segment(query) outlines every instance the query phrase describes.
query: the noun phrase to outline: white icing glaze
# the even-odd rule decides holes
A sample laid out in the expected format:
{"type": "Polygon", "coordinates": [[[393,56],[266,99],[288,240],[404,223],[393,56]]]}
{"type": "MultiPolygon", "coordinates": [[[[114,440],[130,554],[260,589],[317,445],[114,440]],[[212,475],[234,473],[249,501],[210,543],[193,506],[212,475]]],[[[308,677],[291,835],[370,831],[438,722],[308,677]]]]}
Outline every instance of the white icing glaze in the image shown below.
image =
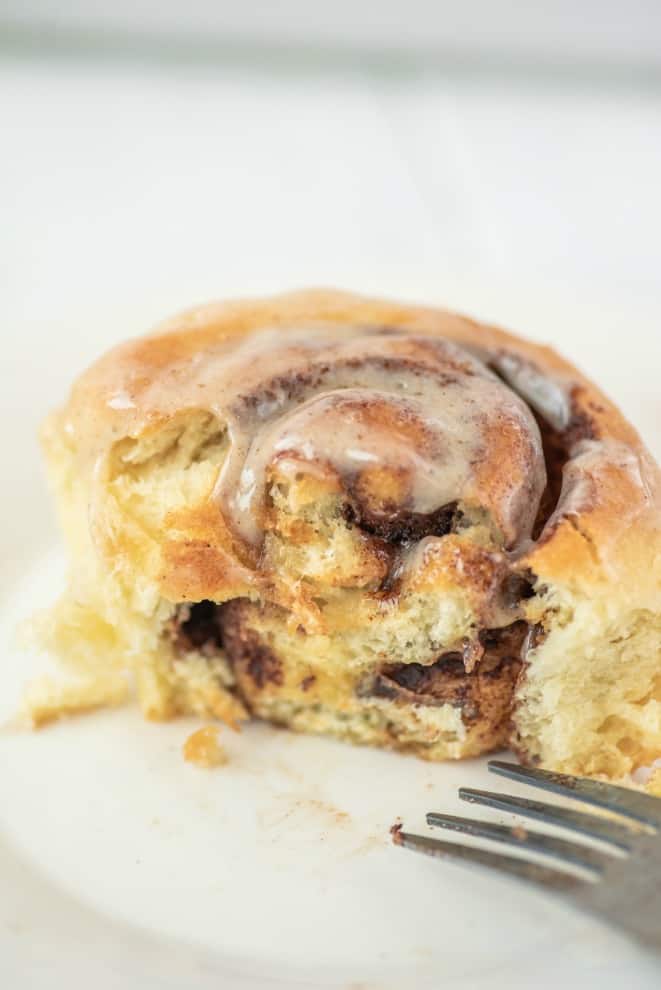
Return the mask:
{"type": "Polygon", "coordinates": [[[493,358],[491,363],[514,390],[552,426],[557,430],[562,431],[568,427],[571,416],[570,387],[564,388],[559,381],[544,374],[531,362],[512,353],[501,353],[493,358]]]}
{"type": "Polygon", "coordinates": [[[456,501],[487,510],[510,546],[529,536],[546,480],[539,432],[526,404],[473,357],[447,341],[403,333],[377,332],[336,326],[312,333],[264,331],[253,335],[216,363],[198,369],[206,384],[213,377],[217,392],[211,409],[227,423],[231,447],[214,495],[235,531],[249,543],[258,544],[261,536],[261,514],[270,466],[291,462],[296,471],[332,474],[351,490],[359,486],[363,472],[382,468],[401,481],[401,497],[388,504],[370,507],[371,513],[392,519],[402,512],[425,515],[456,501]],[[508,457],[498,460],[490,456],[494,430],[509,437],[508,457]]]}
{"type": "Polygon", "coordinates": [[[91,423],[89,433],[95,456],[123,436],[140,436],[150,425],[192,409],[210,412],[227,431],[228,453],[213,495],[234,534],[257,549],[263,536],[265,500],[273,473],[312,473],[325,478],[351,502],[360,517],[388,523],[421,518],[456,502],[461,510],[484,510],[507,549],[520,547],[529,539],[547,479],[539,429],[527,404],[474,354],[443,338],[388,328],[324,324],[307,327],[262,329],[241,337],[206,341],[198,348],[166,352],[156,368],[138,360],[110,365],[104,382],[105,406],[114,410],[102,445],[91,423]]]}

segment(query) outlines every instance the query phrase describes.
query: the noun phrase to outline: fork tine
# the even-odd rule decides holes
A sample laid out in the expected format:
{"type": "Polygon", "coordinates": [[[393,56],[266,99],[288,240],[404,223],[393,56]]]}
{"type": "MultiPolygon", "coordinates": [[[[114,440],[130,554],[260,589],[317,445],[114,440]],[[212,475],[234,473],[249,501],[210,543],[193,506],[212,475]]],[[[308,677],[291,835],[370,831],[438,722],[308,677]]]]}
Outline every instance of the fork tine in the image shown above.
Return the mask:
{"type": "Polygon", "coordinates": [[[485,866],[489,868],[499,870],[511,876],[558,891],[570,892],[583,886],[588,882],[572,874],[525,860],[478,848],[445,841],[430,837],[398,831],[394,836],[394,842],[402,847],[434,857],[460,860],[471,865],[485,866]]]}
{"type": "Polygon", "coordinates": [[[469,788],[459,788],[459,797],[469,803],[492,808],[505,812],[525,816],[551,825],[568,829],[616,846],[625,851],[630,851],[630,841],[636,834],[629,826],[609,819],[563,807],[516,796],[506,795],[495,792],[469,788]]]}
{"type": "Polygon", "coordinates": [[[564,796],[600,807],[651,826],[661,827],[661,800],[624,788],[589,779],[522,766],[506,762],[492,760],[487,764],[490,771],[512,780],[538,787],[564,796]]]}
{"type": "Polygon", "coordinates": [[[428,824],[472,836],[489,839],[519,848],[528,852],[537,853],[555,858],[565,863],[570,863],[600,874],[611,858],[608,854],[601,853],[584,845],[536,832],[458,816],[434,813],[428,813],[426,817],[428,824]]]}

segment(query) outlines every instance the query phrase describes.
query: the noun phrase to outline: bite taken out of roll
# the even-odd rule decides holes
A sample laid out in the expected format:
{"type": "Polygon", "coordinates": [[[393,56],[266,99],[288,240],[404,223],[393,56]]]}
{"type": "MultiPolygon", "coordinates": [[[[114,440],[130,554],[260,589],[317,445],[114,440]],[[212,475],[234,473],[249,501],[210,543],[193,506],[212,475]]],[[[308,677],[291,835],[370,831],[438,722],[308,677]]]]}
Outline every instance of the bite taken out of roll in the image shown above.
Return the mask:
{"type": "Polygon", "coordinates": [[[47,644],[93,693],[130,675],[146,716],[159,719],[189,712],[233,722],[252,716],[303,731],[407,751],[434,760],[475,755],[509,744],[526,760],[572,772],[621,778],[661,755],[661,484],[657,467],[622,414],[583,375],[551,350],[453,314],[328,291],[309,291],[269,299],[213,305],[186,312],[145,337],[113,349],[77,380],[66,405],[45,424],[44,444],[71,556],[70,586],[41,626],[47,644]]]}

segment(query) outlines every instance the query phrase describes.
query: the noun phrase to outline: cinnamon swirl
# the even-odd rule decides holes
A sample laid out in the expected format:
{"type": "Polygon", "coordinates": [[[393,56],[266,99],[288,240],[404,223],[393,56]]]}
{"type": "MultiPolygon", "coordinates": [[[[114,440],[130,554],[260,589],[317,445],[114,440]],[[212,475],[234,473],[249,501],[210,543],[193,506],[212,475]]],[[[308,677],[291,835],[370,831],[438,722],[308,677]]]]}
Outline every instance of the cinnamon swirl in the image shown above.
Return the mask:
{"type": "Polygon", "coordinates": [[[620,777],[661,755],[661,489],[659,471],[631,426],[605,396],[554,351],[450,313],[371,300],[337,292],[311,291],[268,300],[214,305],[184,313],[146,337],[111,350],[76,382],[66,405],[49,419],[44,431],[45,449],[71,551],[71,583],[45,627],[48,646],[91,684],[130,672],[146,716],[159,719],[190,711],[236,723],[250,715],[303,731],[404,750],[435,760],[475,755],[510,743],[525,759],[572,772],[620,777]]]}

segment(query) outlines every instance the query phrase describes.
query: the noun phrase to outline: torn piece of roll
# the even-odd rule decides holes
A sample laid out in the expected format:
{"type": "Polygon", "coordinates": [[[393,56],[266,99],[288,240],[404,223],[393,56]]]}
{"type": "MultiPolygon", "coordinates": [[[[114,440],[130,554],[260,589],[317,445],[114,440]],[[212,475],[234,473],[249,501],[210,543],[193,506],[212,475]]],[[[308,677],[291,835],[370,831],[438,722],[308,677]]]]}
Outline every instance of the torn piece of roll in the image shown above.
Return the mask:
{"type": "Polygon", "coordinates": [[[191,712],[237,722],[249,715],[303,731],[407,751],[432,760],[476,755],[510,743],[524,759],[562,770],[620,778],[661,755],[661,488],[659,470],[622,414],[586,378],[553,351],[442,310],[399,305],[332,291],[309,291],[268,299],[206,306],[180,315],[145,338],[124,344],[103,357],[76,382],[66,405],[45,424],[44,443],[71,555],[71,584],[43,627],[49,648],[88,679],[131,671],[142,708],[151,719],[191,712]]]}

